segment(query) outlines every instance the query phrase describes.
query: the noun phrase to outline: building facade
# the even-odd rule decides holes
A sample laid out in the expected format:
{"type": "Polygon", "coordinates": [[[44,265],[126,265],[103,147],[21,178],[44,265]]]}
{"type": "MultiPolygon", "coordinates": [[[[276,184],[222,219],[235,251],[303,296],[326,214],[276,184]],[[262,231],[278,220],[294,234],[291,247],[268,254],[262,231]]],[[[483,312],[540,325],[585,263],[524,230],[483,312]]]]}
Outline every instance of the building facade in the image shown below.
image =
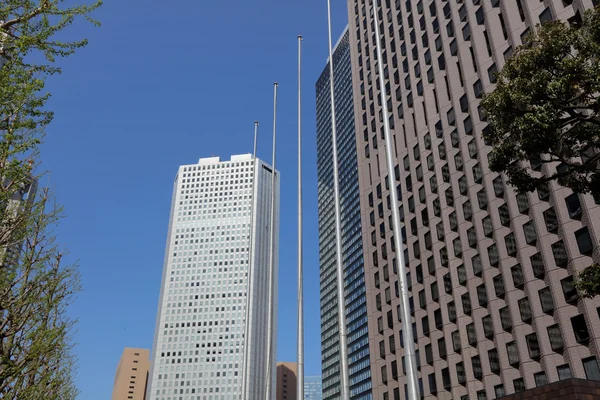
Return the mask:
{"type": "MultiPolygon", "coordinates": [[[[271,228],[272,168],[262,161],[249,155],[240,155],[223,162],[217,157],[202,159],[196,164],[181,166],[175,179],[157,319],[149,395],[150,400],[193,400],[259,398],[265,398],[265,366],[267,362],[268,278],[270,254],[271,228]]],[[[275,172],[274,265],[277,272],[278,248],[279,194],[279,173],[275,172]]],[[[272,367],[272,382],[275,387],[275,362],[272,367]]],[[[274,328],[277,323],[277,309],[274,303],[274,328]]],[[[277,296],[275,273],[274,297],[277,296]]]]}
{"type": "Polygon", "coordinates": [[[146,396],[146,388],[150,365],[150,350],[146,349],[132,348],[125,348],[123,352],[116,371],[112,395],[112,400],[145,400],[146,396]]]}
{"type": "MultiPolygon", "coordinates": [[[[516,194],[500,175],[488,169],[489,146],[482,140],[487,124],[479,99],[494,88],[495,74],[535,25],[553,18],[576,23],[593,0],[385,0],[376,5],[382,42],[384,78],[396,167],[393,175],[387,168],[375,38],[373,1],[348,0],[355,142],[359,186],[340,178],[342,190],[350,186],[360,194],[360,228],[362,261],[368,325],[369,396],[375,399],[406,399],[402,329],[412,329],[415,337],[421,393],[428,399],[493,399],[567,378],[600,379],[598,364],[600,337],[599,300],[580,299],[573,285],[573,275],[600,258],[598,250],[600,207],[591,196],[575,194],[553,182],[531,193],[516,194]],[[390,190],[398,190],[412,317],[410,326],[400,323],[398,278],[391,220],[390,190]]],[[[337,342],[325,316],[336,319],[322,291],[323,398],[338,399],[339,370],[326,363],[337,342]]],[[[327,262],[336,249],[321,235],[322,290],[327,279],[327,262]]],[[[333,209],[320,204],[320,220],[333,220],[333,209]]],[[[540,174],[553,174],[556,165],[531,165],[540,174]]],[[[325,147],[319,146],[319,160],[330,162],[325,147]]],[[[353,399],[368,395],[351,393],[353,399]]],[[[349,328],[354,318],[346,318],[349,328]]]]}
{"type": "Polygon", "coordinates": [[[306,376],[304,382],[304,400],[322,400],[322,376],[306,376]]]}
{"type": "MultiPolygon", "coordinates": [[[[351,392],[354,398],[371,399],[371,389],[369,354],[369,330],[367,323],[366,292],[363,259],[357,161],[352,90],[349,32],[345,31],[333,52],[334,64],[334,87],[335,91],[340,182],[342,239],[344,278],[351,392]]],[[[318,203],[320,258],[321,338],[323,393],[323,399],[339,398],[340,365],[339,349],[337,296],[334,197],[332,155],[329,67],[327,65],[316,84],[317,120],[318,203]]]]}
{"type": "Polygon", "coordinates": [[[277,377],[276,396],[276,400],[297,400],[297,363],[291,362],[277,362],[277,377]]]}

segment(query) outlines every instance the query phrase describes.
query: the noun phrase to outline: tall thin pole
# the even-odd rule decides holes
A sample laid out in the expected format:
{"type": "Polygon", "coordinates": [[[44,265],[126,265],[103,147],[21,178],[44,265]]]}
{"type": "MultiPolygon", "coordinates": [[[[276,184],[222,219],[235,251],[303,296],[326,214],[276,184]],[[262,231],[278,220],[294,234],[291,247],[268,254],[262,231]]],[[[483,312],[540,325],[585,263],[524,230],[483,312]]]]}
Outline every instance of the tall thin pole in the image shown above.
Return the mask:
{"type": "Polygon", "coordinates": [[[276,132],[277,110],[277,95],[278,83],[274,82],[274,106],[273,129],[273,143],[272,166],[271,206],[270,219],[270,251],[269,260],[268,283],[268,311],[267,334],[266,381],[266,400],[271,400],[272,382],[272,369],[274,348],[273,343],[273,322],[274,315],[273,310],[274,306],[274,274],[275,270],[274,266],[275,246],[275,215],[276,165],[276,132]]]}
{"type": "Polygon", "coordinates": [[[382,106],[386,149],[386,157],[388,173],[388,179],[390,183],[390,194],[393,224],[392,229],[398,262],[398,270],[400,297],[400,302],[402,317],[402,327],[406,365],[406,370],[408,394],[408,400],[419,400],[419,391],[417,367],[412,326],[412,319],[408,305],[409,303],[404,255],[400,223],[399,205],[394,176],[395,170],[393,143],[390,130],[386,88],[385,82],[381,41],[379,29],[379,18],[375,0],[372,3],[376,42],[377,60],[379,77],[381,108],[382,106]]]}
{"type": "Polygon", "coordinates": [[[303,236],[302,189],[302,134],[301,81],[302,36],[298,36],[298,311],[297,356],[297,400],[304,400],[304,333],[303,288],[303,236]]]}
{"type": "Polygon", "coordinates": [[[337,283],[338,321],[339,347],[340,369],[340,395],[343,400],[349,399],[349,377],[346,324],[345,312],[344,279],[344,273],[342,259],[341,218],[340,194],[339,181],[337,138],[335,110],[334,83],[333,52],[331,17],[331,9],[330,0],[327,0],[328,12],[329,63],[331,106],[332,136],[332,148],[334,191],[336,238],[337,283]]]}
{"type": "Polygon", "coordinates": [[[255,130],[254,128],[254,141],[253,154],[253,158],[256,159],[257,147],[257,143],[258,131],[259,123],[260,122],[256,121],[254,123],[255,130]]]}
{"type": "Polygon", "coordinates": [[[251,326],[249,322],[251,319],[251,306],[249,300],[252,296],[254,285],[254,270],[253,272],[255,251],[253,245],[253,237],[255,226],[254,222],[255,194],[255,189],[257,177],[257,160],[256,156],[257,150],[257,143],[259,122],[255,120],[254,126],[253,168],[252,191],[251,202],[252,200],[249,229],[250,250],[248,253],[248,280],[246,296],[247,301],[246,308],[245,330],[244,339],[244,359],[242,381],[242,393],[241,398],[245,400],[249,374],[250,376],[249,359],[249,346],[251,326]]]}

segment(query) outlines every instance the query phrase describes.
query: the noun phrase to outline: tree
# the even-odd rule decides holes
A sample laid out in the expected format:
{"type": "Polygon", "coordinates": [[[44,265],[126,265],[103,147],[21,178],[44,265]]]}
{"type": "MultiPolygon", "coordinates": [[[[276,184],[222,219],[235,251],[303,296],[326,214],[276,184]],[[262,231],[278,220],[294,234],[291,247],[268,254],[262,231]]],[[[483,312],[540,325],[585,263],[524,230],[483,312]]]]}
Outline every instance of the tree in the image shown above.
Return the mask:
{"type": "Polygon", "coordinates": [[[600,9],[587,11],[581,24],[570,25],[560,21],[546,22],[526,38],[524,43],[506,63],[497,77],[497,86],[492,93],[484,97],[482,104],[488,117],[489,131],[483,136],[493,146],[490,155],[490,167],[493,171],[505,173],[509,183],[521,192],[532,191],[550,181],[554,181],[577,192],[600,195],[599,151],[600,145],[600,62],[600,9]],[[544,164],[554,164],[555,168],[545,175],[536,171],[544,164]]]}
{"type": "Polygon", "coordinates": [[[43,92],[46,77],[62,72],[56,64],[57,59],[70,55],[87,44],[85,40],[65,42],[55,39],[55,35],[71,24],[77,17],[82,17],[97,25],[88,15],[101,5],[100,1],[88,6],[64,6],[64,0],[1,0],[0,5],[0,398],[25,400],[44,399],[74,399],[78,393],[73,381],[76,360],[72,352],[73,345],[72,336],[75,321],[65,313],[80,288],[76,264],[65,264],[62,259],[63,250],[55,241],[53,230],[62,216],[61,209],[48,189],[36,190],[43,173],[38,172],[40,163],[39,148],[46,127],[54,116],[45,106],[50,94],[43,92]]]}

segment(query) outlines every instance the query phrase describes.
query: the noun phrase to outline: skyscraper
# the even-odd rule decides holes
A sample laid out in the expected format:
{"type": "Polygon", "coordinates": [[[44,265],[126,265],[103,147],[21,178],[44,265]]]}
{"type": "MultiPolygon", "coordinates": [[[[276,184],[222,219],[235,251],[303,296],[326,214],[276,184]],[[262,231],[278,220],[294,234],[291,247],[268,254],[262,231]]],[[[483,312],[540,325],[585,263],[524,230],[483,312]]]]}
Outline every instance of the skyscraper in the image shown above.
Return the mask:
{"type": "Polygon", "coordinates": [[[305,379],[304,389],[305,393],[304,400],[322,400],[322,380],[321,376],[306,376],[305,379]]]}
{"type": "MultiPolygon", "coordinates": [[[[349,30],[346,30],[335,47],[333,54],[334,62],[334,95],[336,99],[337,132],[340,178],[343,259],[346,306],[346,317],[350,366],[350,382],[353,396],[357,398],[370,398],[371,384],[370,378],[367,310],[365,294],[365,281],[363,259],[357,161],[353,103],[352,102],[352,79],[350,63],[349,30]]],[[[320,256],[321,338],[322,348],[323,398],[335,398],[340,395],[338,317],[337,298],[334,200],[332,156],[330,87],[329,67],[326,67],[316,83],[317,122],[318,203],[320,256]]]]}
{"type": "MultiPolygon", "coordinates": [[[[354,124],[358,184],[340,177],[342,190],[349,186],[360,195],[360,221],[362,240],[355,251],[365,255],[363,271],[368,325],[365,329],[371,350],[368,354],[370,373],[362,375],[364,384],[373,386],[368,395],[375,399],[405,399],[406,383],[402,329],[412,329],[416,342],[420,390],[426,399],[483,399],[499,397],[569,377],[599,379],[600,300],[580,299],[573,285],[574,274],[600,258],[598,247],[600,208],[591,196],[576,194],[554,182],[532,193],[516,194],[501,175],[488,170],[489,147],[481,137],[488,125],[479,101],[484,93],[494,89],[495,74],[536,24],[556,18],[576,24],[593,0],[527,0],[396,0],[377,3],[383,67],[395,163],[394,174],[387,169],[372,1],[350,0],[349,5],[351,68],[354,115],[339,116],[338,125],[354,124]],[[400,321],[398,273],[391,223],[390,189],[398,191],[412,320],[408,327],[400,321]]],[[[335,324],[326,324],[336,313],[325,300],[322,292],[324,399],[336,399],[337,374],[335,356],[335,324]]],[[[322,286],[338,289],[323,276],[334,249],[321,235],[322,286]]],[[[348,294],[358,285],[346,285],[348,328],[356,318],[348,294]]],[[[320,204],[320,225],[333,220],[333,209],[320,204]]],[[[557,165],[531,165],[542,174],[553,174],[557,165]]],[[[358,385],[358,378],[351,382],[351,399],[365,398],[354,390],[358,385]]],[[[327,149],[319,146],[319,160],[331,159],[327,149]]],[[[346,209],[343,218],[347,227],[354,211],[346,209]]],[[[360,365],[350,359],[351,374],[360,365]]],[[[318,104],[318,119],[323,112],[318,104]]]]}
{"type": "MultiPolygon", "coordinates": [[[[152,369],[149,395],[151,400],[240,399],[245,386],[244,398],[265,398],[265,366],[267,362],[268,279],[271,232],[272,169],[259,159],[253,159],[251,155],[241,155],[222,162],[218,157],[200,159],[198,164],[181,166],[175,179],[154,344],[152,369]]],[[[274,228],[275,272],[277,268],[279,205],[279,172],[275,174],[274,228]]],[[[275,382],[275,363],[273,362],[271,382],[275,382]]]]}
{"type": "Polygon", "coordinates": [[[116,371],[112,396],[112,400],[145,400],[147,382],[150,365],[150,350],[146,349],[132,348],[125,348],[123,352],[116,371]]]}

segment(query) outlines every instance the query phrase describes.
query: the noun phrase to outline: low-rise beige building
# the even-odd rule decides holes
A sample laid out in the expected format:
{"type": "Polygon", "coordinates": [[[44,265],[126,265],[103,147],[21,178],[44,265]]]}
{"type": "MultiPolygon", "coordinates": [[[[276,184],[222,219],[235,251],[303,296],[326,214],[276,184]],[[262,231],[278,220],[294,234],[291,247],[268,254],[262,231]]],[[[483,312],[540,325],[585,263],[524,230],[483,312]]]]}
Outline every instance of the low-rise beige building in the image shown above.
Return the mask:
{"type": "Polygon", "coordinates": [[[125,348],[118,365],[116,372],[112,396],[112,400],[145,400],[146,390],[146,386],[150,365],[149,356],[151,351],[147,349],[131,348],[125,348]]]}

